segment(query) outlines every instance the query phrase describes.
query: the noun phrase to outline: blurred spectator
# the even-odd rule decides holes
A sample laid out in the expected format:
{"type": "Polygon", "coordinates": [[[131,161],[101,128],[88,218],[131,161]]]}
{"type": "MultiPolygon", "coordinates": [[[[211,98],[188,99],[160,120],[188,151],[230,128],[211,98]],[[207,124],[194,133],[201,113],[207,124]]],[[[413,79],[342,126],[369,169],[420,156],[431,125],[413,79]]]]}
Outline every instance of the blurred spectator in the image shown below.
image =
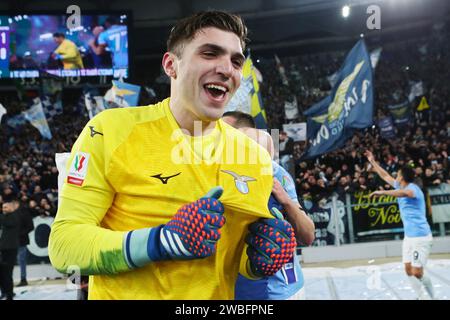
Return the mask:
{"type": "Polygon", "coordinates": [[[27,269],[27,246],[30,242],[29,237],[29,233],[34,230],[34,226],[33,221],[28,208],[21,205],[17,211],[19,218],[20,223],[19,226],[19,245],[17,259],[19,263],[20,269],[20,274],[21,278],[20,282],[17,286],[19,287],[28,285],[26,267],[27,269]]]}
{"type": "Polygon", "coordinates": [[[17,251],[19,246],[19,234],[20,220],[18,211],[19,203],[17,199],[13,198],[4,201],[2,205],[2,212],[0,215],[0,278],[1,300],[13,300],[13,270],[17,255],[17,251]]]}

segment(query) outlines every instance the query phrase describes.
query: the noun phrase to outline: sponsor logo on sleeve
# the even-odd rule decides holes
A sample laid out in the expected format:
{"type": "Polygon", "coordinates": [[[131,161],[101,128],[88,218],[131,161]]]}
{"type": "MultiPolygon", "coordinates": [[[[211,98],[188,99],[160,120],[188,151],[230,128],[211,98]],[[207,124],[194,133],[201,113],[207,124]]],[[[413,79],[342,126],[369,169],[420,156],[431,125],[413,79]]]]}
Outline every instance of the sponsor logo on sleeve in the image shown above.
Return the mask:
{"type": "Polygon", "coordinates": [[[67,179],[67,183],[79,186],[83,186],[82,185],[86,177],[87,171],[90,155],[89,153],[77,152],[75,156],[72,161],[69,171],[67,179]]]}

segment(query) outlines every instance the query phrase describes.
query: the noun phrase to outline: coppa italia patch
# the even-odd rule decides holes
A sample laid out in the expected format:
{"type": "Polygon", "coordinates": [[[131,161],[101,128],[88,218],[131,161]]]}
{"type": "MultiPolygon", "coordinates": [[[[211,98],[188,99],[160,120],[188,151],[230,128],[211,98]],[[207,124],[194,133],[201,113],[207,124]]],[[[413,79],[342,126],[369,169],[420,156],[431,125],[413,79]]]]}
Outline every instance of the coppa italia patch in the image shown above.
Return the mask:
{"type": "Polygon", "coordinates": [[[77,152],[75,156],[72,161],[69,171],[67,179],[67,183],[79,186],[83,186],[82,185],[85,179],[87,173],[87,169],[90,156],[90,154],[81,152],[77,152]]]}

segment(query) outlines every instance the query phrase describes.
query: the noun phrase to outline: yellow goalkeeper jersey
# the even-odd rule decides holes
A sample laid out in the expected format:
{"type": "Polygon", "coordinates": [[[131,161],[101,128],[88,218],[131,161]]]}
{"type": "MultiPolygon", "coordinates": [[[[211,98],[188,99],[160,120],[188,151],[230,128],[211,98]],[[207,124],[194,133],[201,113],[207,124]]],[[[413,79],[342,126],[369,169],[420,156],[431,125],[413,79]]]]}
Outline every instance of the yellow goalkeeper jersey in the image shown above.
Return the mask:
{"type": "Polygon", "coordinates": [[[62,59],[63,67],[65,69],[83,69],[83,62],[79,51],[75,43],[65,38],[62,43],[59,45],[55,51],[56,53],[61,55],[62,59]]]}
{"type": "Polygon", "coordinates": [[[273,183],[271,158],[268,153],[255,142],[219,119],[213,131],[203,136],[188,136],[181,131],[169,108],[169,98],[157,104],[149,106],[106,110],[89,121],[74,145],[68,163],[68,175],[60,193],[60,205],[50,234],[49,249],[50,261],[62,273],[79,268],[81,274],[90,274],[89,299],[233,299],[235,282],[239,272],[250,277],[246,269],[245,238],[249,224],[262,217],[271,218],[267,206],[273,183]],[[224,204],[226,222],[222,229],[216,253],[207,258],[191,260],[172,260],[151,262],[142,267],[133,269],[125,261],[124,238],[128,231],[152,227],[167,223],[182,205],[200,199],[214,186],[223,186],[224,192],[220,200],[224,204]]]}

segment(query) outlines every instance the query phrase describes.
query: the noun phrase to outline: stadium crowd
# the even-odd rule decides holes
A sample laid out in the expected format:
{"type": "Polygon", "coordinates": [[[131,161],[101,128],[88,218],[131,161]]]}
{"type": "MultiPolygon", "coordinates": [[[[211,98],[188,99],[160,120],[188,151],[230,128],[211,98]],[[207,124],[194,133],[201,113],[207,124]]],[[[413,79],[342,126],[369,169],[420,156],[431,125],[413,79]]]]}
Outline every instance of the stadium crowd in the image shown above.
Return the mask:
{"type": "MultiPolygon", "coordinates": [[[[12,198],[18,198],[24,208],[27,208],[32,216],[49,216],[53,217],[56,215],[58,192],[58,172],[55,162],[55,153],[68,152],[75,141],[80,131],[89,119],[84,115],[74,116],[72,112],[66,114],[55,116],[49,124],[52,132],[53,140],[43,139],[38,131],[28,123],[24,125],[13,128],[2,122],[0,138],[0,148],[2,156],[0,160],[0,203],[12,198]]],[[[12,97],[3,97],[3,104],[12,107],[7,110],[11,113],[21,109],[20,104],[14,101],[12,97]]]]}
{"type": "MultiPolygon", "coordinates": [[[[375,87],[374,105],[376,112],[374,122],[390,113],[386,106],[406,100],[410,89],[410,81],[422,81],[430,109],[420,112],[415,111],[421,97],[417,97],[411,102],[412,120],[405,126],[396,128],[396,138],[386,139],[382,137],[377,126],[360,131],[340,149],[313,160],[300,161],[300,156],[307,147],[306,142],[295,142],[291,151],[295,167],[294,171],[299,195],[318,201],[335,191],[339,194],[361,190],[374,190],[385,187],[382,182],[370,169],[363,153],[366,148],[370,149],[389,172],[394,173],[398,167],[408,162],[415,168],[419,182],[424,188],[444,182],[450,183],[449,165],[450,88],[447,84],[450,74],[450,53],[449,32],[441,30],[424,40],[410,40],[384,46],[374,77],[375,87]]],[[[18,128],[9,127],[4,116],[0,129],[0,201],[14,195],[18,197],[33,216],[54,216],[57,208],[57,171],[54,159],[55,152],[69,152],[77,136],[88,120],[86,112],[80,113],[76,107],[77,97],[66,98],[64,104],[65,113],[55,117],[49,124],[54,138],[49,141],[41,138],[38,131],[28,123],[18,128]]],[[[282,124],[288,122],[284,116],[284,101],[291,101],[294,92],[298,102],[299,118],[289,122],[305,122],[302,112],[323,98],[332,89],[326,77],[338,70],[345,57],[346,51],[281,58],[290,86],[283,85],[274,60],[265,59],[258,66],[265,78],[260,87],[269,127],[282,129],[282,124]]],[[[9,117],[24,109],[14,94],[2,95],[0,101],[8,110],[9,117]]],[[[168,89],[167,85],[150,84],[159,94],[150,101],[157,101],[168,89]]],[[[148,98],[140,101],[150,102],[148,98]]]]}
{"type": "MultiPolygon", "coordinates": [[[[377,125],[356,133],[343,148],[319,157],[315,160],[300,161],[301,156],[308,146],[305,142],[294,142],[292,148],[297,188],[300,196],[318,201],[329,196],[335,191],[339,194],[390,188],[370,170],[368,162],[364,154],[366,148],[372,151],[389,173],[395,173],[405,162],[415,168],[418,184],[425,189],[443,183],[450,183],[449,167],[450,89],[445,82],[450,76],[450,47],[448,42],[449,32],[444,30],[436,30],[428,39],[399,42],[384,47],[374,75],[375,88],[374,105],[376,112],[374,119],[374,125],[380,119],[391,114],[386,106],[400,103],[408,99],[412,82],[423,81],[424,93],[430,108],[423,111],[417,111],[422,95],[409,102],[412,113],[409,122],[396,128],[396,137],[389,139],[383,138],[377,125]]],[[[331,88],[327,76],[338,70],[345,57],[345,52],[335,52],[316,55],[282,58],[281,62],[285,69],[289,85],[284,85],[274,60],[259,65],[265,75],[261,90],[270,128],[282,129],[283,123],[307,121],[302,112],[326,96],[331,88]],[[285,101],[292,101],[294,91],[298,102],[299,118],[287,121],[283,111],[285,101]]]]}

